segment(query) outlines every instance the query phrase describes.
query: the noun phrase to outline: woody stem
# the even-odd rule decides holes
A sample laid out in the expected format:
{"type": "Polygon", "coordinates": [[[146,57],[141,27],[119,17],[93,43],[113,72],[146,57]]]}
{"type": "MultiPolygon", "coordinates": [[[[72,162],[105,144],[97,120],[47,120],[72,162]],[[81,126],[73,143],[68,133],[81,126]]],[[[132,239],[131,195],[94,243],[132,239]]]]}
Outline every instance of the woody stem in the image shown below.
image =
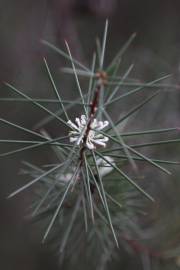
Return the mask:
{"type": "Polygon", "coordinates": [[[96,113],[98,107],[99,101],[100,92],[103,88],[103,84],[102,80],[98,80],[94,95],[93,99],[90,106],[90,111],[87,125],[85,133],[83,139],[83,143],[82,147],[80,151],[80,167],[82,166],[84,158],[83,157],[84,152],[86,149],[86,144],[90,130],[91,130],[91,125],[96,113]]]}

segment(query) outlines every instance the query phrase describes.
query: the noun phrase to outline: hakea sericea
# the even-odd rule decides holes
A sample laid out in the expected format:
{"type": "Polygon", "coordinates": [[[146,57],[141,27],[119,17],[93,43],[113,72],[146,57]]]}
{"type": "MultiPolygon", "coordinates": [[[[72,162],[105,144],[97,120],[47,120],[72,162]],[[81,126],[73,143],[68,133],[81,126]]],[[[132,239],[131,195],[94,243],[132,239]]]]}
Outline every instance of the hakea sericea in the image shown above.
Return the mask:
{"type": "Polygon", "coordinates": [[[86,136],[85,144],[88,149],[92,150],[96,148],[96,145],[99,145],[105,147],[107,142],[109,139],[109,138],[98,132],[108,126],[109,122],[107,121],[98,121],[96,118],[92,120],[90,127],[90,131],[89,129],[87,134],[86,132],[88,123],[88,120],[86,116],[82,114],[80,118],[75,118],[75,123],[73,123],[70,119],[67,123],[71,128],[72,130],[69,134],[70,138],[70,142],[74,143],[78,145],[82,144],[84,141],[84,137],[86,136]]]}

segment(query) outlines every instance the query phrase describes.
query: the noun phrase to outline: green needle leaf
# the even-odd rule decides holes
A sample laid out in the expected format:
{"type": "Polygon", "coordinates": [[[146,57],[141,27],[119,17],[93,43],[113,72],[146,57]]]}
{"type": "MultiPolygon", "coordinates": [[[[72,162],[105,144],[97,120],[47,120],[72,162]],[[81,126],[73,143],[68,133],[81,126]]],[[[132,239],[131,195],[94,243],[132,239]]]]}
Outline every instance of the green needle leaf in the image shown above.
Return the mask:
{"type": "MultiPolygon", "coordinates": [[[[60,147],[69,147],[71,148],[72,146],[68,144],[65,144],[57,142],[55,141],[59,141],[62,137],[57,137],[59,138],[51,139],[47,140],[43,142],[27,141],[19,141],[18,143],[28,143],[32,144],[24,147],[19,148],[15,150],[10,151],[0,154],[0,157],[3,157],[18,153],[24,151],[40,147],[40,146],[49,145],[56,145],[60,147]]],[[[16,143],[18,142],[17,141],[13,142],[14,141],[12,141],[10,142],[16,143]]]]}
{"type": "MultiPolygon", "coordinates": [[[[115,141],[117,142],[121,145],[123,149],[125,154],[126,154],[129,161],[132,166],[132,168],[136,171],[137,171],[137,167],[129,152],[128,148],[126,146],[126,144],[125,144],[123,139],[117,129],[108,113],[104,110],[103,111],[103,112],[110,123],[111,124],[111,128],[114,130],[115,134],[118,138],[119,139],[115,141]]],[[[108,134],[107,133],[103,133],[107,135],[104,135],[108,137],[108,134]]],[[[113,137],[112,139],[110,135],[109,137],[113,140],[113,137]]]]}
{"type": "Polygon", "coordinates": [[[138,156],[142,158],[148,162],[161,170],[166,173],[170,175],[171,175],[171,172],[170,172],[166,169],[159,165],[155,162],[153,161],[149,158],[137,151],[129,146],[126,147],[132,152],[138,156]]]}
{"type": "Polygon", "coordinates": [[[33,180],[29,182],[25,185],[13,192],[7,197],[10,198],[11,198],[23,191],[39,181],[43,178],[47,176],[61,167],[64,164],[58,164],[57,166],[47,171],[33,180]]]}
{"type": "Polygon", "coordinates": [[[0,122],[2,122],[19,130],[21,130],[29,134],[30,134],[40,137],[44,139],[46,139],[43,135],[39,133],[26,128],[17,124],[11,122],[2,118],[0,118],[0,122]]]}
{"type": "Polygon", "coordinates": [[[70,57],[72,66],[74,73],[76,81],[80,96],[82,101],[82,105],[83,105],[86,116],[87,116],[87,110],[86,108],[84,99],[81,88],[77,74],[76,70],[72,57],[70,49],[68,44],[65,40],[65,43],[69,56],[70,57]]]}
{"type": "Polygon", "coordinates": [[[72,177],[71,178],[71,179],[67,185],[67,186],[61,200],[60,201],[58,206],[48,227],[43,238],[43,242],[45,241],[55,221],[59,212],[64,201],[71,186],[73,182],[76,178],[78,173],[80,164],[79,164],[76,169],[72,177]]]}
{"type": "Polygon", "coordinates": [[[153,130],[152,128],[152,130],[138,131],[131,132],[121,133],[121,136],[132,136],[147,135],[158,134],[163,133],[175,131],[178,131],[178,128],[174,127],[176,128],[171,128],[157,129],[153,130]]]}
{"type": "Polygon", "coordinates": [[[62,100],[60,96],[56,86],[53,78],[48,65],[46,60],[44,57],[44,62],[47,70],[50,81],[53,87],[55,93],[59,101],[60,105],[60,106],[62,109],[64,113],[67,120],[68,122],[69,118],[62,102],[62,100]]]}
{"type": "Polygon", "coordinates": [[[130,37],[129,39],[120,50],[116,55],[109,66],[108,67],[107,72],[109,72],[109,71],[112,67],[118,60],[119,59],[121,58],[128,48],[129,46],[132,42],[136,36],[136,33],[133,33],[130,37]]]}
{"type": "Polygon", "coordinates": [[[154,199],[147,193],[138,185],[128,176],[119,168],[114,164],[108,161],[108,159],[107,159],[99,152],[95,151],[95,153],[109,164],[122,176],[131,184],[139,191],[147,198],[153,202],[154,202],[154,199]]]}
{"type": "Polygon", "coordinates": [[[145,89],[147,87],[152,85],[153,86],[156,82],[167,79],[168,78],[173,75],[167,75],[162,77],[161,77],[146,84],[143,85],[145,86],[138,87],[132,90],[117,97],[113,99],[109,102],[104,104],[104,106],[107,106],[113,103],[118,101],[123,98],[136,93],[140,91],[145,89]]]}
{"type": "Polygon", "coordinates": [[[90,178],[88,168],[86,156],[84,153],[85,170],[86,174],[86,179],[83,180],[87,182],[88,196],[89,201],[90,205],[90,209],[91,217],[94,224],[94,216],[93,203],[91,191],[90,184],[90,178]]]}
{"type": "Polygon", "coordinates": [[[100,70],[103,70],[104,61],[105,51],[107,38],[108,24],[108,20],[106,20],[104,33],[102,45],[102,48],[100,60],[100,70]]]}
{"type": "Polygon", "coordinates": [[[37,107],[41,108],[41,109],[49,114],[55,118],[59,120],[59,121],[67,126],[68,126],[66,122],[54,113],[53,112],[49,110],[45,107],[39,103],[35,101],[27,95],[20,91],[10,84],[9,83],[5,83],[5,85],[9,87],[12,90],[25,98],[30,101],[37,107]]]}
{"type": "Polygon", "coordinates": [[[47,41],[43,40],[42,39],[42,43],[47,46],[49,47],[61,55],[68,60],[73,61],[73,63],[77,65],[83,69],[89,72],[91,71],[85,66],[81,63],[73,58],[72,58],[66,53],[52,44],[47,41]]]}
{"type": "Polygon", "coordinates": [[[107,103],[109,103],[116,94],[120,87],[129,75],[134,66],[133,64],[131,65],[130,66],[127,70],[122,78],[118,83],[114,90],[112,90],[112,92],[110,96],[108,98],[106,102],[107,103]]]}
{"type": "Polygon", "coordinates": [[[117,247],[119,246],[115,231],[114,230],[111,217],[110,214],[108,204],[106,198],[106,196],[104,188],[101,177],[99,171],[97,163],[96,158],[94,151],[91,151],[93,156],[94,163],[96,168],[97,174],[99,181],[102,193],[103,199],[104,199],[105,209],[108,219],[109,223],[114,239],[117,246],[117,247]]]}
{"type": "MultiPolygon", "coordinates": [[[[136,112],[138,111],[145,105],[149,102],[161,92],[159,91],[158,91],[152,95],[144,100],[144,101],[139,104],[133,108],[121,118],[113,125],[117,126],[118,125],[131,116],[136,112]]],[[[109,131],[111,128],[108,129],[108,130],[109,131]]]]}
{"type": "Polygon", "coordinates": [[[73,225],[77,216],[77,214],[79,210],[82,199],[82,195],[80,195],[77,200],[73,211],[72,214],[71,218],[65,233],[61,243],[60,252],[63,252],[65,248],[68,238],[73,227],[73,225]]]}

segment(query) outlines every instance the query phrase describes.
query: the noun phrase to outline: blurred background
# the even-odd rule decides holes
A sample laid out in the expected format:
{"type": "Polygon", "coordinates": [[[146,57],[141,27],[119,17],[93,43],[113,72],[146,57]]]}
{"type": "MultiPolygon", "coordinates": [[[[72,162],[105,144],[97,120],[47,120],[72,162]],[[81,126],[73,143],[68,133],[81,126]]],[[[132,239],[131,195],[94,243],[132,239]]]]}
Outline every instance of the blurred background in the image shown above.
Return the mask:
{"type": "MultiPolygon", "coordinates": [[[[32,97],[43,98],[54,97],[46,74],[42,58],[45,56],[54,75],[57,85],[63,94],[64,98],[75,96],[73,78],[61,73],[61,68],[66,64],[63,58],[42,44],[41,40],[44,39],[57,46],[64,49],[64,38],[68,41],[73,56],[83,63],[88,65],[91,63],[92,53],[95,48],[95,40],[97,36],[102,37],[105,19],[109,17],[109,29],[106,58],[107,63],[115,55],[118,50],[126,41],[132,33],[136,32],[137,36],[127,52],[122,65],[122,72],[133,62],[135,67],[131,75],[142,81],[152,80],[166,74],[172,74],[169,83],[178,84],[180,76],[180,0],[153,0],[149,1],[141,0],[53,0],[0,0],[0,65],[1,97],[9,97],[13,96],[11,91],[3,85],[4,81],[11,83],[32,97]]],[[[24,221],[23,217],[28,206],[31,201],[32,190],[29,190],[10,200],[5,199],[8,194],[23,183],[24,179],[19,173],[22,160],[27,160],[35,164],[43,164],[51,161],[51,155],[48,149],[44,148],[39,152],[33,150],[6,157],[1,158],[0,163],[1,180],[0,185],[0,269],[11,270],[59,269],[57,263],[57,259],[54,253],[50,251],[46,245],[41,246],[37,228],[32,227],[24,221]]],[[[166,179],[157,176],[147,169],[149,180],[155,179],[151,189],[158,202],[152,211],[153,219],[159,222],[162,229],[170,220],[171,222],[163,233],[158,232],[153,243],[157,250],[169,246],[175,249],[180,241],[179,232],[180,225],[179,210],[179,193],[180,189],[178,167],[172,167],[173,176],[166,179]]],[[[173,91],[167,90],[153,106],[148,106],[148,110],[144,110],[143,117],[140,113],[134,128],[176,127],[180,126],[179,122],[180,112],[179,90],[173,91]],[[148,122],[143,120],[148,116],[148,122]]],[[[0,117],[31,129],[44,117],[45,113],[26,103],[0,102],[0,117]]],[[[0,122],[0,139],[32,139],[31,136],[0,122]]],[[[123,269],[142,269],[139,263],[134,257],[130,259],[124,255],[123,269]]],[[[163,148],[161,154],[170,159],[179,159],[177,147],[163,148]]],[[[175,255],[163,262],[165,268],[172,262],[171,268],[166,269],[178,269],[180,265],[178,251],[175,255]]],[[[62,131],[55,120],[45,127],[53,137],[62,131]]],[[[1,153],[12,150],[12,145],[1,145],[1,153]]],[[[49,105],[49,109],[55,110],[54,105],[49,105]]],[[[129,101],[129,105],[133,104],[133,99],[129,101]]],[[[114,264],[114,269],[118,268],[118,264],[114,264]]]]}

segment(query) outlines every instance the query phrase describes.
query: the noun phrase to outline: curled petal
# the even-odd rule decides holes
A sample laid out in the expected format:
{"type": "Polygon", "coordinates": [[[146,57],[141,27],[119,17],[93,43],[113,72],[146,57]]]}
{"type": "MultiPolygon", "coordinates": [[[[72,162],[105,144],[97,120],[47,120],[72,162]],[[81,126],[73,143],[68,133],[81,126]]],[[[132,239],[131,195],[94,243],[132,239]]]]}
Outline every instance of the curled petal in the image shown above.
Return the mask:
{"type": "Polygon", "coordinates": [[[94,119],[91,124],[91,128],[94,129],[96,129],[97,125],[97,121],[98,120],[94,119]]]}
{"type": "Polygon", "coordinates": [[[105,122],[100,121],[99,124],[98,130],[102,130],[103,129],[110,124],[109,123],[108,121],[103,121],[105,122]]]}
{"type": "Polygon", "coordinates": [[[79,131],[79,129],[70,119],[67,123],[71,128],[76,130],[79,131]]]}
{"type": "Polygon", "coordinates": [[[91,141],[87,140],[86,143],[87,148],[91,150],[95,149],[95,147],[93,143],[91,141]]]}
{"type": "Polygon", "coordinates": [[[100,145],[104,147],[106,146],[106,143],[103,142],[99,140],[91,140],[95,143],[94,144],[100,145]]]}
{"type": "Polygon", "coordinates": [[[85,126],[87,122],[86,116],[85,115],[81,115],[81,121],[82,125],[84,125],[85,126]]]}
{"type": "Polygon", "coordinates": [[[69,134],[71,136],[78,136],[79,134],[79,132],[75,131],[70,131],[69,134]]]}
{"type": "Polygon", "coordinates": [[[104,137],[98,140],[104,142],[110,141],[109,140],[109,138],[108,137],[104,137]]]}
{"type": "Polygon", "coordinates": [[[76,142],[78,138],[74,137],[70,137],[70,142],[76,142]]]}
{"type": "Polygon", "coordinates": [[[104,135],[99,133],[100,134],[96,134],[95,137],[94,135],[95,139],[101,139],[105,137],[104,135]]]}
{"type": "Polygon", "coordinates": [[[81,123],[79,118],[75,118],[75,121],[80,129],[81,126],[81,123]]]}

